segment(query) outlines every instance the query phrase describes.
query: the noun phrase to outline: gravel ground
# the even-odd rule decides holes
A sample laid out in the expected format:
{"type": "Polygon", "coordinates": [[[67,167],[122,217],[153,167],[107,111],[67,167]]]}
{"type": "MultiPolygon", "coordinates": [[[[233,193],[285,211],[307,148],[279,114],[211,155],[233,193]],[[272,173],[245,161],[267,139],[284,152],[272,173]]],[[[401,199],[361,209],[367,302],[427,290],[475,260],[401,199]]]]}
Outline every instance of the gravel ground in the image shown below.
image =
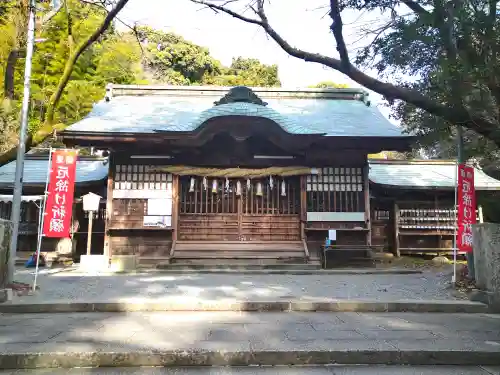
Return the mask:
{"type": "MultiPolygon", "coordinates": [[[[13,302],[17,303],[56,302],[60,301],[97,302],[111,302],[140,300],[163,301],[175,299],[212,301],[217,300],[260,301],[274,301],[282,299],[316,300],[324,298],[348,300],[366,300],[391,301],[408,299],[421,300],[439,300],[458,299],[450,286],[450,274],[428,270],[421,274],[401,275],[330,275],[326,274],[304,275],[199,274],[179,275],[155,273],[148,273],[129,275],[73,275],[66,273],[52,273],[48,270],[41,273],[38,278],[40,289],[35,295],[16,297],[13,302]]],[[[31,283],[33,279],[33,271],[24,269],[17,272],[16,280],[31,283]]]]}

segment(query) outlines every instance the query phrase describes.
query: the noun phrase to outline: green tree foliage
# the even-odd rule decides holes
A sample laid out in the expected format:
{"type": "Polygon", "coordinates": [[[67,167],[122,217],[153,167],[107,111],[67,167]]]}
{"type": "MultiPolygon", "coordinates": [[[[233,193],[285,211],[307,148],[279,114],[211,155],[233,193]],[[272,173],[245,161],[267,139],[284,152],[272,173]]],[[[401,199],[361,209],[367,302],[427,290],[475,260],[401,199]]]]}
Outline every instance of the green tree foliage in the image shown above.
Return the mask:
{"type": "Polygon", "coordinates": [[[220,13],[225,13],[243,22],[259,26],[288,54],[305,61],[317,63],[341,72],[363,86],[384,96],[391,101],[401,100],[414,106],[419,110],[444,119],[448,125],[460,125],[492,141],[496,146],[500,147],[500,65],[498,61],[500,42],[500,14],[497,1],[481,0],[423,0],[419,1],[377,0],[337,0],[325,1],[325,5],[332,20],[330,30],[334,36],[339,57],[329,56],[318,51],[310,51],[294,47],[293,41],[287,41],[270,22],[265,12],[266,0],[220,2],[215,0],[190,0],[195,3],[204,5],[220,13]],[[370,31],[376,40],[357,55],[350,53],[344,35],[343,13],[362,12],[383,11],[389,21],[384,25],[374,24],[370,31]],[[370,76],[364,72],[366,67],[377,68],[382,79],[370,76]],[[238,12],[242,8],[247,8],[251,3],[253,14],[238,12]],[[418,80],[407,80],[407,75],[411,75],[418,80]]]}
{"type": "MultiPolygon", "coordinates": [[[[459,7],[455,7],[452,2],[447,5],[440,1],[426,1],[417,6],[414,2],[403,12],[396,14],[386,26],[388,30],[378,37],[357,56],[356,63],[366,67],[375,67],[380,75],[401,77],[402,81],[407,88],[417,91],[436,103],[445,103],[452,108],[465,108],[472,113],[480,113],[494,121],[498,133],[500,132],[499,119],[500,102],[499,57],[496,51],[500,42],[500,36],[496,30],[500,25],[500,19],[497,15],[496,2],[475,1],[461,1],[459,7]],[[407,74],[412,76],[409,80],[407,74]]],[[[408,132],[419,135],[419,143],[429,157],[455,158],[457,154],[456,126],[461,124],[431,114],[420,107],[403,101],[394,101],[393,114],[408,132]]],[[[464,133],[464,155],[466,159],[475,158],[489,171],[500,170],[499,161],[500,152],[494,141],[496,137],[486,137],[469,128],[464,133]]],[[[396,2],[376,1],[363,7],[371,7],[392,9],[396,2]]],[[[353,1],[354,6],[363,5],[358,1],[353,1]]]]}
{"type": "Polygon", "coordinates": [[[277,65],[270,65],[262,64],[258,59],[238,57],[239,58],[234,58],[230,67],[221,69],[221,74],[217,76],[209,76],[204,77],[203,84],[208,84],[222,86],[242,86],[240,85],[258,87],[277,87],[282,86],[278,76],[278,69],[277,65]]]}
{"type": "MultiPolygon", "coordinates": [[[[223,85],[276,86],[280,84],[277,67],[265,65],[254,59],[235,58],[230,67],[225,67],[209,53],[208,49],[197,45],[173,33],[166,33],[146,27],[139,28],[136,33],[130,32],[121,33],[114,29],[108,30],[78,58],[54,115],[53,124],[45,124],[48,104],[63,76],[71,51],[94,32],[103,21],[107,14],[103,9],[79,0],[68,0],[66,5],[45,24],[37,28],[37,37],[46,40],[36,45],[32,68],[31,102],[29,128],[31,134],[37,134],[36,143],[54,131],[82,119],[91,109],[94,103],[102,99],[106,83],[126,84],[161,83],[180,85],[203,85],[208,84],[223,85]]],[[[24,2],[12,1],[1,2],[0,13],[0,84],[4,85],[5,62],[12,51],[25,44],[26,10],[24,2]]],[[[19,104],[22,97],[24,59],[19,58],[16,65],[14,100],[2,104],[0,111],[0,154],[13,147],[17,141],[19,104]]]]}
{"type": "Polygon", "coordinates": [[[146,73],[153,81],[176,85],[206,85],[235,86],[239,85],[272,87],[280,85],[278,74],[278,67],[274,65],[266,65],[255,59],[238,57],[234,58],[230,67],[224,67],[221,62],[212,57],[207,48],[196,45],[173,33],[167,33],[147,27],[138,28],[139,39],[145,51],[143,62],[146,73]]]}
{"type": "Polygon", "coordinates": [[[142,27],[138,29],[139,40],[146,51],[144,61],[144,65],[148,74],[154,81],[177,85],[189,85],[201,82],[205,76],[212,76],[220,74],[222,66],[217,60],[210,56],[208,49],[187,41],[183,38],[173,33],[167,33],[153,29],[149,27],[142,27]]]}
{"type": "Polygon", "coordinates": [[[310,85],[309,88],[349,88],[349,85],[347,84],[342,84],[336,83],[332,81],[322,81],[314,85],[310,85]]]}

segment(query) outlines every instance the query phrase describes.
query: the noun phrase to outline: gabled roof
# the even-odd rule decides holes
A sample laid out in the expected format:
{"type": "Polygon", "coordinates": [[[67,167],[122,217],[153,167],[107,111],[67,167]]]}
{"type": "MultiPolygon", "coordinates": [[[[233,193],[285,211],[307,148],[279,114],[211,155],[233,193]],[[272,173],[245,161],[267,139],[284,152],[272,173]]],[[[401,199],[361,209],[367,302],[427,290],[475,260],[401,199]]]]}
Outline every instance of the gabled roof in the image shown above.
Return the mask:
{"type": "MultiPolygon", "coordinates": [[[[79,157],[76,170],[76,184],[83,184],[95,182],[106,179],[108,175],[108,159],[104,158],[86,157],[79,157]]],[[[44,155],[27,155],[24,164],[24,169],[23,180],[25,185],[44,185],[46,182],[48,167],[48,156],[44,155]]],[[[14,183],[15,175],[16,161],[13,161],[0,167],[0,188],[12,188],[14,183]]]]}
{"type": "MultiPolygon", "coordinates": [[[[400,128],[388,121],[377,108],[370,105],[365,91],[358,89],[305,89],[255,88],[251,89],[260,101],[223,100],[219,103],[214,104],[230,92],[231,88],[204,86],[137,86],[115,85],[107,88],[107,98],[97,103],[87,117],[67,128],[64,133],[138,133],[149,134],[157,132],[187,132],[194,131],[209,119],[224,116],[255,116],[269,119],[275,122],[285,131],[292,134],[323,134],[329,136],[381,137],[404,137],[400,128]]],[[[249,89],[239,87],[235,89],[249,89]]]]}
{"type": "MultiPolygon", "coordinates": [[[[370,169],[369,178],[371,182],[382,185],[403,188],[416,188],[425,189],[429,188],[440,189],[454,189],[456,182],[456,161],[434,160],[414,160],[410,161],[400,160],[369,160],[370,169]]],[[[500,190],[500,182],[484,173],[481,169],[475,168],[475,188],[478,190],[500,190]]]]}

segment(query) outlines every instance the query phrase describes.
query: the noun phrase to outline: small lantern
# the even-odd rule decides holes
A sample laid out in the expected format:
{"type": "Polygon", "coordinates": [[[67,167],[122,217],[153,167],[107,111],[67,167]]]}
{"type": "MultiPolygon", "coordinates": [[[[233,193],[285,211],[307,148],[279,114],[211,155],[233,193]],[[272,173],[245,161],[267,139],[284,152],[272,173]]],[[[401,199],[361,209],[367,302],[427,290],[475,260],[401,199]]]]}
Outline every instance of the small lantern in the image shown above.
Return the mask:
{"type": "Polygon", "coordinates": [[[196,179],[192,178],[190,180],[190,185],[189,192],[194,192],[195,184],[195,180],[196,179]]]}
{"type": "Polygon", "coordinates": [[[240,181],[237,181],[236,186],[236,194],[237,196],[241,196],[241,192],[242,186],[240,181]]]}
{"type": "Polygon", "coordinates": [[[217,193],[218,185],[217,181],[218,180],[214,179],[212,185],[212,193],[216,194],[217,193]]]}
{"type": "Polygon", "coordinates": [[[269,185],[271,190],[273,189],[274,183],[272,176],[270,176],[269,179],[269,185]]]}
{"type": "Polygon", "coordinates": [[[247,190],[248,192],[251,188],[251,183],[250,179],[247,179],[247,183],[246,181],[247,185],[247,190]]]}
{"type": "Polygon", "coordinates": [[[229,180],[230,179],[226,178],[225,183],[225,187],[226,191],[229,191],[229,188],[230,184],[229,185],[229,180]]]}
{"type": "Polygon", "coordinates": [[[281,196],[286,196],[286,185],[284,179],[281,184],[281,196]]]}
{"type": "Polygon", "coordinates": [[[258,196],[262,196],[263,194],[262,187],[262,183],[260,182],[258,182],[256,188],[256,195],[258,196]]]}
{"type": "Polygon", "coordinates": [[[204,190],[207,190],[208,185],[207,182],[207,178],[205,177],[203,177],[203,186],[204,190]]]}
{"type": "Polygon", "coordinates": [[[95,212],[99,210],[99,205],[101,197],[101,196],[98,195],[90,192],[82,197],[83,203],[83,210],[86,211],[91,211],[95,212]]]}

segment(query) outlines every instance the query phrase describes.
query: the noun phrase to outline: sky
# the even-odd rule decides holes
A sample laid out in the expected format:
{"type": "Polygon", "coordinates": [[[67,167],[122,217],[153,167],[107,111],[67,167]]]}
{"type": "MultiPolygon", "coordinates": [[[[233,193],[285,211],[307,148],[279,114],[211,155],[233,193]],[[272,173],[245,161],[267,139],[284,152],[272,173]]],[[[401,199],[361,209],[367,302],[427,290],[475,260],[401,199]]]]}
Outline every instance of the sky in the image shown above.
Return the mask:
{"type": "MultiPolygon", "coordinates": [[[[239,56],[256,58],[267,64],[277,64],[282,85],[286,87],[305,87],[325,80],[348,84],[352,87],[359,87],[359,85],[340,73],[315,63],[307,62],[289,56],[256,25],[247,24],[228,15],[214,12],[188,0],[131,0],[117,18],[128,24],[148,25],[154,28],[177,33],[195,43],[209,48],[211,55],[226,65],[230,64],[233,57],[239,56]]],[[[334,36],[329,31],[331,20],[327,13],[328,0],[272,0],[266,4],[266,13],[272,26],[292,45],[308,51],[337,56],[334,36]]],[[[383,16],[377,13],[363,14],[352,12],[343,12],[344,36],[352,57],[357,49],[370,42],[370,38],[363,37],[362,27],[380,22],[383,16]]],[[[381,96],[370,92],[371,103],[378,106],[387,117],[390,111],[383,107],[381,96]]],[[[248,0],[241,0],[240,5],[232,9],[241,10],[248,0]]]]}

